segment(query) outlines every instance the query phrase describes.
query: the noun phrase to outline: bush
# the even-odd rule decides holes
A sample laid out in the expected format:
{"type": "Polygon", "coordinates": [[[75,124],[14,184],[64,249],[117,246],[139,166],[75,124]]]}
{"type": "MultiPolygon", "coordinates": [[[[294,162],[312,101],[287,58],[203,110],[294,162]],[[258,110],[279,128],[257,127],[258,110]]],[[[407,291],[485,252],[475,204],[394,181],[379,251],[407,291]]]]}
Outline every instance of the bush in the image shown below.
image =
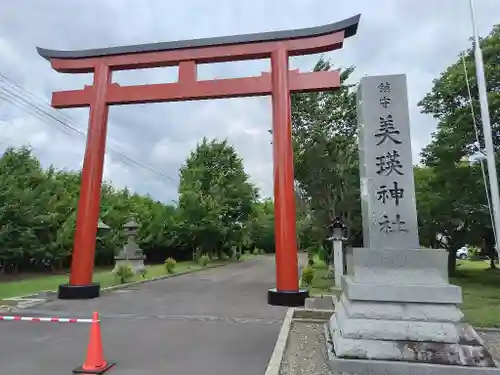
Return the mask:
{"type": "Polygon", "coordinates": [[[311,284],[313,280],[315,271],[314,270],[312,267],[308,266],[303,269],[301,277],[301,281],[304,286],[307,286],[311,284]]]}
{"type": "Polygon", "coordinates": [[[209,257],[207,255],[203,255],[198,259],[198,263],[204,267],[207,266],[207,265],[210,261],[209,257]]]}
{"type": "Polygon", "coordinates": [[[235,258],[236,260],[240,260],[242,256],[241,252],[235,252],[235,258]]]}
{"type": "Polygon", "coordinates": [[[167,273],[169,274],[173,274],[175,271],[176,264],[176,260],[170,257],[165,260],[164,265],[167,273]]]}
{"type": "Polygon", "coordinates": [[[116,268],[114,272],[115,276],[120,284],[124,284],[128,282],[133,278],[134,274],[132,268],[129,264],[121,264],[116,268]]]}

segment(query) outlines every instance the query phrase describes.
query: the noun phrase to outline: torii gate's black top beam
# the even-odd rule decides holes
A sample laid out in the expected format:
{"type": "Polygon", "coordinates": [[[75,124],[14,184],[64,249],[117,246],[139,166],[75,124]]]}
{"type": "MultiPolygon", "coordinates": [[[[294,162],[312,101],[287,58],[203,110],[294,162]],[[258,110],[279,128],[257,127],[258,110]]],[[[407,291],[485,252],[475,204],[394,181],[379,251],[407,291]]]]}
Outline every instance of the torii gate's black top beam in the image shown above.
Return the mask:
{"type": "Polygon", "coordinates": [[[169,51],[220,46],[229,46],[233,45],[266,42],[277,42],[283,40],[290,40],[316,37],[344,31],[344,38],[350,37],[356,34],[360,17],[360,14],[347,19],[330,24],[314,27],[300,29],[280,31],[247,34],[218,37],[165,42],[125,46],[94,49],[67,51],[51,50],[38,47],[38,53],[47,60],[54,59],[78,59],[140,53],[169,51]]]}

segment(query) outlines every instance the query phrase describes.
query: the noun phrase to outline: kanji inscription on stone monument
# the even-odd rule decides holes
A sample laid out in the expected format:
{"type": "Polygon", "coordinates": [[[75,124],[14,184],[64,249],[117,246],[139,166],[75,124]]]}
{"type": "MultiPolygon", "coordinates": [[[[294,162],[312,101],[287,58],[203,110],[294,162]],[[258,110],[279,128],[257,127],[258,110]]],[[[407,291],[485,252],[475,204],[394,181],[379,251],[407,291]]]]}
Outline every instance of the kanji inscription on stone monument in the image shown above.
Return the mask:
{"type": "Polygon", "coordinates": [[[414,249],[419,247],[411,146],[406,79],[404,74],[398,75],[362,77],[358,90],[358,112],[359,134],[360,169],[362,200],[364,247],[379,249],[414,249]]]}

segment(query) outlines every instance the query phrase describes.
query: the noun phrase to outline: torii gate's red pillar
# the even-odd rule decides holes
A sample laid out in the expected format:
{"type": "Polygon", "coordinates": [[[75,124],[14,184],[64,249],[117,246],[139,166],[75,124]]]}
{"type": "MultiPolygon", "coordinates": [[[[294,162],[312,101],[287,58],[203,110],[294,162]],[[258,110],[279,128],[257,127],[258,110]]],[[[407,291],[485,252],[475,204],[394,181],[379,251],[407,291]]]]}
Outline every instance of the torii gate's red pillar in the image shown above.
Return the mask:
{"type": "Polygon", "coordinates": [[[272,84],[273,148],[274,182],[275,234],[276,258],[276,288],[278,292],[297,292],[299,288],[298,279],[298,271],[295,208],[294,183],[293,152],[291,125],[291,114],[289,80],[289,59],[287,49],[281,48],[271,53],[272,84]]]}
{"type": "MultiPolygon", "coordinates": [[[[80,195],[78,204],[74,245],[72,256],[71,270],[69,283],[73,289],[71,293],[80,286],[82,298],[98,294],[100,286],[92,283],[98,219],[99,219],[102,181],[105,153],[108,115],[108,106],[106,100],[107,89],[111,83],[111,72],[109,68],[104,62],[99,62],[94,69],[94,77],[90,107],[88,132],[82,174],[80,195]]],[[[59,289],[59,298],[65,298],[65,287],[59,289]]]]}

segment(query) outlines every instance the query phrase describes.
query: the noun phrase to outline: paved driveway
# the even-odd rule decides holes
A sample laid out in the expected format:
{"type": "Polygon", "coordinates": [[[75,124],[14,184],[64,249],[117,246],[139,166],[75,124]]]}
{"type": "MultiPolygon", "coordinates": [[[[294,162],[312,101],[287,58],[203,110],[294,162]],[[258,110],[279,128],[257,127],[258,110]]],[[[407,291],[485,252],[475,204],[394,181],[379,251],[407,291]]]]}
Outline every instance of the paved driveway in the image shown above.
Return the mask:
{"type": "MultiPolygon", "coordinates": [[[[106,360],[115,360],[118,366],[108,374],[117,375],[259,375],[263,374],[273,349],[286,308],[267,306],[267,289],[274,286],[275,270],[274,257],[266,256],[250,261],[144,284],[134,289],[115,291],[95,300],[79,301],[55,301],[33,310],[23,311],[24,315],[37,315],[90,317],[93,311],[99,311],[102,319],[101,325],[106,360]]],[[[72,369],[81,364],[85,355],[89,327],[84,325],[18,322],[0,322],[0,374],[46,375],[70,375],[72,369]]]]}

